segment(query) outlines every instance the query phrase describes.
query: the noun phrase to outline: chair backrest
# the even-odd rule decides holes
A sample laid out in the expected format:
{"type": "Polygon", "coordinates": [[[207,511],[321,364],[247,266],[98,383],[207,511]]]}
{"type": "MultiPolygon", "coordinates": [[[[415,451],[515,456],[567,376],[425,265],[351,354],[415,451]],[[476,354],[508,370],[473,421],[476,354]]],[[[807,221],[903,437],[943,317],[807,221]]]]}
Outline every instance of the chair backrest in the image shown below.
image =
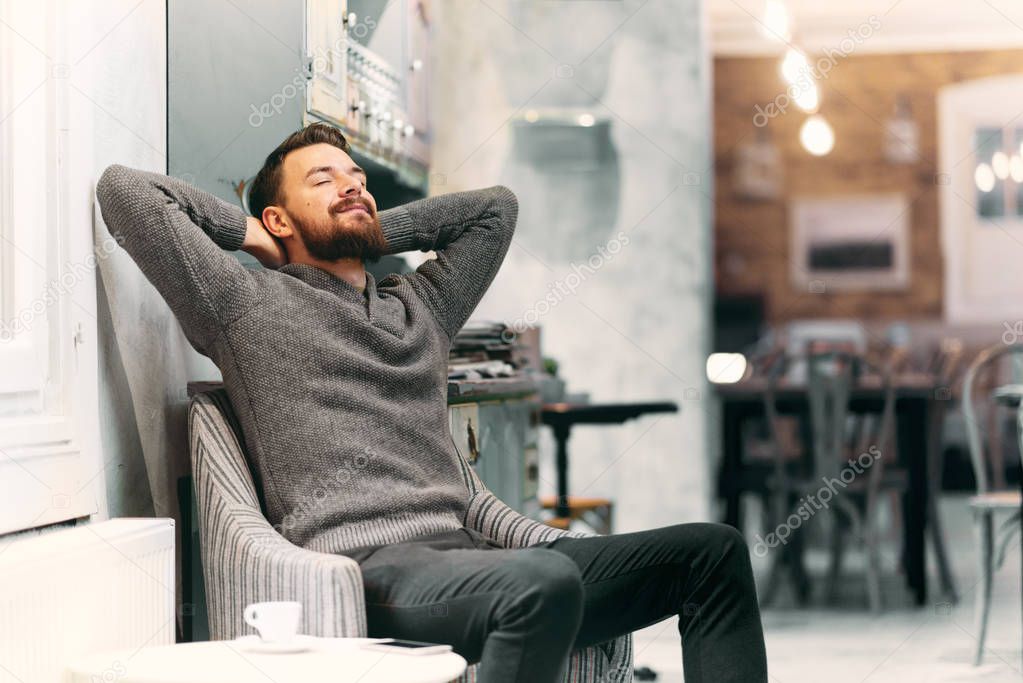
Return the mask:
{"type": "Polygon", "coordinates": [[[961,339],[954,337],[943,337],[934,350],[928,370],[936,377],[940,386],[949,388],[956,376],[963,356],[964,345],[961,339]]]}
{"type": "Polygon", "coordinates": [[[256,508],[265,515],[266,510],[257,479],[254,475],[245,449],[241,428],[224,388],[196,393],[190,401],[188,423],[193,476],[198,496],[216,495],[228,498],[230,502],[256,508]]]}
{"type": "MultiPolygon", "coordinates": [[[[813,479],[838,476],[849,455],[855,456],[875,445],[888,460],[893,452],[895,395],[893,373],[901,358],[896,353],[883,365],[871,361],[865,355],[845,350],[813,351],[798,358],[805,364],[807,399],[810,420],[811,448],[813,463],[813,479]],[[858,429],[850,430],[850,399],[854,388],[862,375],[868,372],[878,375],[881,382],[882,406],[878,414],[860,417],[855,423],[858,429]]],[[[776,404],[779,385],[786,373],[787,357],[783,354],[774,358],[766,369],[767,385],[764,394],[764,405],[771,438],[777,451],[780,443],[778,423],[779,417],[776,404]]],[[[775,476],[784,483],[787,477],[781,457],[777,457],[775,476]]],[[[871,469],[871,479],[880,478],[881,469],[880,465],[871,469]]]]}
{"type": "Polygon", "coordinates": [[[779,382],[787,370],[787,358],[782,350],[777,350],[765,358],[763,369],[766,380],[766,386],[762,397],[768,430],[768,435],[775,464],[774,471],[777,483],[787,489],[787,473],[785,469],[785,455],[782,451],[783,443],[781,425],[781,420],[777,407],[777,391],[779,382]]]}
{"type": "Polygon", "coordinates": [[[975,475],[978,494],[988,493],[991,489],[990,474],[988,470],[986,451],[976,408],[976,394],[979,387],[981,378],[994,362],[1008,355],[1014,355],[1017,359],[1022,358],[1019,354],[1023,353],[1023,343],[1006,344],[1002,343],[990,346],[979,353],[966,371],[963,382],[962,406],[966,427],[972,467],[975,475]]]}
{"type": "Polygon", "coordinates": [[[812,435],[815,478],[833,478],[839,475],[841,467],[841,458],[845,451],[850,395],[859,370],[857,357],[845,352],[833,351],[807,354],[807,391],[812,435]]]}
{"type": "MultiPolygon", "coordinates": [[[[193,475],[198,495],[204,495],[198,491],[200,486],[215,486],[217,495],[225,496],[233,503],[256,508],[267,518],[267,508],[259,475],[244,446],[243,432],[224,387],[198,392],[192,396],[189,412],[190,445],[193,475]]],[[[460,452],[456,450],[468,499],[472,498],[480,489],[486,488],[479,476],[460,452]]]]}

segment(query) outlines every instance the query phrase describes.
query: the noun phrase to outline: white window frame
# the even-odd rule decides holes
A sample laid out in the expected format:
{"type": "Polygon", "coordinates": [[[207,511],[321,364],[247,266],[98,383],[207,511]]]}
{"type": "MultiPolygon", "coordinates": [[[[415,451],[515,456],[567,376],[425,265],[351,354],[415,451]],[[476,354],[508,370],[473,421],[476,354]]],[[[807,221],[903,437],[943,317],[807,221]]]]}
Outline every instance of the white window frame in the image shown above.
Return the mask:
{"type": "MultiPolygon", "coordinates": [[[[95,362],[83,363],[77,354],[82,331],[80,312],[75,313],[74,286],[65,279],[69,264],[92,264],[91,240],[71,239],[68,103],[66,16],[61,0],[34,3],[0,0],[7,26],[0,27],[0,118],[7,117],[0,125],[0,319],[13,339],[0,344],[0,534],[90,515],[97,510],[91,477],[86,476],[82,443],[93,443],[95,413],[83,406],[83,398],[95,395],[95,362]],[[41,83],[30,95],[14,80],[26,74],[41,83]]],[[[78,230],[88,225],[88,220],[75,221],[78,230]]]]}
{"type": "Polygon", "coordinates": [[[1018,74],[1008,74],[955,83],[941,89],[937,98],[939,157],[939,172],[936,177],[939,188],[941,235],[944,264],[944,318],[947,323],[957,325],[995,325],[1011,337],[1023,324],[1023,304],[1013,291],[1018,267],[1016,255],[1023,240],[1023,219],[1017,216],[981,217],[977,214],[974,171],[977,160],[975,134],[979,128],[1018,128],[1023,99],[1020,93],[1023,77],[1018,74]]]}

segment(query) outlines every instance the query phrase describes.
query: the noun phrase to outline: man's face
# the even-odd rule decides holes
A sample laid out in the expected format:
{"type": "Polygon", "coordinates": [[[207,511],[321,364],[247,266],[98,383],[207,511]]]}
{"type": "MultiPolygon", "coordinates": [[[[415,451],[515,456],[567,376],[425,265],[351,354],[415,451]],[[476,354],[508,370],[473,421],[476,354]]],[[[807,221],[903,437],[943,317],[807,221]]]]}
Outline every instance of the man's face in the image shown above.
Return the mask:
{"type": "Polygon", "coordinates": [[[316,144],[292,151],[284,158],[282,180],[283,207],[309,254],[319,259],[333,261],[342,258],[357,258],[374,261],[385,253],[387,243],[380,227],[375,200],[366,188],[366,174],[343,150],[328,144],[316,144]]]}

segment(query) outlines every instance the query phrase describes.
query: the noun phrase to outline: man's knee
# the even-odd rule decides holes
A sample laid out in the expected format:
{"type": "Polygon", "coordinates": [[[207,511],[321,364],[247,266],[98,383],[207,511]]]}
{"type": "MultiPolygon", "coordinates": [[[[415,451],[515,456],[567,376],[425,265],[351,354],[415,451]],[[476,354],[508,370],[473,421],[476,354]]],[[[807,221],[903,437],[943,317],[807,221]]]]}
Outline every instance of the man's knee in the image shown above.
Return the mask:
{"type": "Polygon", "coordinates": [[[723,554],[736,554],[744,555],[748,554],[748,546],[742,533],[733,526],[719,523],[701,523],[699,526],[708,546],[718,550],[723,554]]]}
{"type": "Polygon", "coordinates": [[[513,579],[513,603],[537,617],[558,613],[573,619],[582,614],[583,588],[581,571],[572,559],[559,552],[545,548],[524,549],[515,553],[508,567],[509,574],[513,579]]]}
{"type": "Polygon", "coordinates": [[[525,578],[526,588],[548,599],[581,599],[583,592],[582,576],[579,568],[573,560],[564,554],[554,550],[543,548],[525,549],[521,552],[520,570],[525,578]]]}
{"type": "Polygon", "coordinates": [[[752,581],[752,569],[748,544],[740,531],[730,525],[715,523],[707,523],[702,525],[701,533],[706,551],[705,555],[707,566],[722,579],[732,578],[742,585],[752,581]]]}
{"type": "Polygon", "coordinates": [[[743,534],[733,526],[717,523],[686,523],[668,527],[668,533],[672,544],[681,555],[689,558],[688,565],[695,567],[701,565],[705,568],[719,571],[723,568],[734,567],[744,570],[749,564],[749,549],[743,534]]]}

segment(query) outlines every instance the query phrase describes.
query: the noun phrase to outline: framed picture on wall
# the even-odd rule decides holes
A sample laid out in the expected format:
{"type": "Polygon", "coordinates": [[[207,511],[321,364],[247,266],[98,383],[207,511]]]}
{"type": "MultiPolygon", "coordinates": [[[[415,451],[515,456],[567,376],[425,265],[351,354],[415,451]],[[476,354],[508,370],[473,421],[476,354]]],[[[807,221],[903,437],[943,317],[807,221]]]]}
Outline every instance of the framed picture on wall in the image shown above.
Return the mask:
{"type": "Polygon", "coordinates": [[[897,290],[907,288],[910,278],[908,245],[909,240],[910,206],[904,194],[882,194],[795,198],[789,202],[790,242],[790,272],[793,285],[802,291],[853,290],[897,290]]]}

